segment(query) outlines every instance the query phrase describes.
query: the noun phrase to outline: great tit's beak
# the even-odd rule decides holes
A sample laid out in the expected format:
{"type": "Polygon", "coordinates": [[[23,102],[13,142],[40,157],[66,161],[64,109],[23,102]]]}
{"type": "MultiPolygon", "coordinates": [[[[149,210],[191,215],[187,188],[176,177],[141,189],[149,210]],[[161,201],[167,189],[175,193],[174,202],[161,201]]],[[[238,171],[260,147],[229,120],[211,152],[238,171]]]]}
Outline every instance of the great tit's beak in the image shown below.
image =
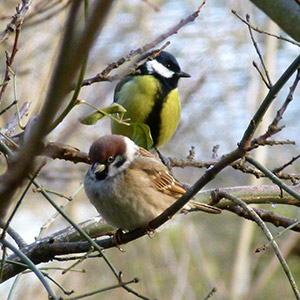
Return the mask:
{"type": "Polygon", "coordinates": [[[177,73],[177,76],[180,77],[186,77],[187,78],[192,76],[188,73],[183,71],[179,71],[181,72],[177,73]]]}
{"type": "Polygon", "coordinates": [[[96,163],[96,166],[95,166],[93,171],[94,173],[95,174],[103,172],[105,170],[106,166],[105,164],[100,164],[96,163]]]}

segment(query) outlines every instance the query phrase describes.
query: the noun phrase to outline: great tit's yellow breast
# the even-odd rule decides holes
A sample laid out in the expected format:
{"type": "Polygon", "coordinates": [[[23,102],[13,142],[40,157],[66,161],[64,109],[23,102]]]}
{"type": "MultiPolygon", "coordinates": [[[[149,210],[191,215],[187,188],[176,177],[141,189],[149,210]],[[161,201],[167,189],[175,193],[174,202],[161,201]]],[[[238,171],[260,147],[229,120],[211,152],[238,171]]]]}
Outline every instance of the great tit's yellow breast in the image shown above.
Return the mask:
{"type": "MultiPolygon", "coordinates": [[[[118,91],[115,96],[115,101],[124,107],[127,111],[124,115],[124,120],[129,118],[131,122],[144,123],[152,110],[155,103],[155,96],[159,89],[161,89],[159,82],[154,76],[148,75],[143,75],[139,76],[135,76],[123,84],[118,91]]],[[[131,138],[133,134],[133,128],[130,126],[123,125],[116,122],[112,121],[111,125],[111,129],[113,134],[119,134],[124,135],[131,138]]]]}
{"type": "Polygon", "coordinates": [[[159,81],[153,76],[149,75],[144,75],[140,76],[136,76],[131,80],[125,83],[120,90],[117,95],[117,103],[125,107],[127,111],[124,116],[126,118],[130,118],[132,121],[144,123],[149,114],[152,110],[155,103],[155,97],[160,87],[159,81]]]}
{"type": "Polygon", "coordinates": [[[178,126],[180,120],[181,110],[181,106],[179,94],[177,88],[175,88],[167,95],[167,99],[163,105],[161,113],[161,119],[160,132],[158,140],[156,146],[159,147],[163,145],[169,141],[172,137],[178,126]]]}
{"type": "MultiPolygon", "coordinates": [[[[127,111],[124,115],[124,119],[130,118],[131,122],[145,123],[150,127],[155,147],[160,147],[169,141],[172,137],[177,128],[180,119],[181,107],[178,89],[176,88],[168,92],[158,79],[151,75],[139,75],[127,79],[124,84],[120,83],[120,86],[116,88],[115,101],[124,107],[127,111]]],[[[130,138],[134,137],[134,130],[132,126],[128,126],[112,121],[111,128],[113,134],[119,134],[124,135],[130,138]]]]}

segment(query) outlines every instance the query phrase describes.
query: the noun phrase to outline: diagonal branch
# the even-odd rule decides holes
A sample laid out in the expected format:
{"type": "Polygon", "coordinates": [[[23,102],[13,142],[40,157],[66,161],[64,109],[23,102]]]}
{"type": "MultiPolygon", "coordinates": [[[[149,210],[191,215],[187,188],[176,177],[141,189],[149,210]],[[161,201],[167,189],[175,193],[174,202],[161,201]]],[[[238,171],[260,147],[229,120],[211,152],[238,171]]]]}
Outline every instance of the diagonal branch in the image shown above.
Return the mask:
{"type": "Polygon", "coordinates": [[[252,208],[242,201],[224,192],[220,191],[215,194],[215,195],[218,199],[225,198],[229,199],[231,201],[240,206],[249,213],[262,230],[271,244],[277,257],[280,262],[293,290],[297,300],[300,300],[300,295],[299,290],[291,272],[291,271],[286,261],[281,253],[280,249],[277,243],[274,239],[270,231],[262,220],[258,215],[252,208]]]}
{"type": "Polygon", "coordinates": [[[232,13],[237,17],[244,23],[249,27],[259,33],[268,35],[272,37],[277,38],[277,39],[285,41],[295,45],[300,46],[300,42],[298,42],[294,40],[284,37],[280,35],[276,35],[261,29],[256,26],[255,26],[248,21],[250,20],[246,20],[239,15],[235,10],[232,10],[232,13]]]}
{"type": "Polygon", "coordinates": [[[187,24],[194,21],[198,17],[200,12],[202,8],[205,4],[207,0],[204,0],[195,12],[183,19],[177,24],[151,42],[135,50],[133,50],[127,55],[119,59],[118,61],[110,63],[104,70],[93,77],[88,79],[86,79],[82,82],[82,86],[90,85],[96,82],[105,81],[111,81],[116,78],[108,76],[111,71],[119,67],[126,62],[132,60],[130,59],[138,54],[141,54],[146,52],[160,43],[172,35],[177,34],[179,30],[187,24]]]}
{"type": "MultiPolygon", "coordinates": [[[[63,255],[87,252],[91,249],[91,244],[83,239],[81,235],[73,226],[69,227],[54,233],[44,238],[40,239],[29,245],[20,249],[36,264],[49,261],[60,255],[63,255]]],[[[241,199],[248,204],[268,203],[292,205],[299,206],[299,202],[287,193],[280,194],[279,187],[272,185],[260,186],[255,187],[251,186],[227,188],[224,188],[223,191],[241,199]]],[[[107,248],[115,247],[115,239],[111,237],[104,238],[104,236],[113,236],[114,230],[110,225],[101,222],[99,218],[93,218],[78,225],[83,230],[92,238],[103,237],[96,242],[100,247],[107,248]]],[[[295,219],[290,219],[285,217],[263,209],[255,210],[262,219],[275,225],[286,228],[295,223],[295,219]]],[[[229,200],[224,199],[216,205],[220,208],[228,210],[238,215],[246,218],[252,220],[249,214],[229,200]]],[[[6,263],[4,267],[3,280],[5,281],[26,269],[22,266],[6,263]]],[[[132,241],[145,234],[145,230],[138,229],[122,236],[124,244],[126,238],[127,242],[132,241]]],[[[211,193],[215,190],[207,190],[197,194],[197,201],[208,202],[211,197],[211,193]]],[[[10,261],[20,262],[21,261],[14,253],[6,259],[10,261]]],[[[300,224],[292,229],[299,232],[300,230],[300,224]]],[[[293,187],[295,191],[300,191],[300,185],[293,187]]]]}
{"type": "Polygon", "coordinates": [[[278,127],[278,125],[284,114],[288,106],[293,99],[293,95],[299,83],[300,79],[300,67],[298,70],[294,81],[287,96],[285,101],[281,107],[277,112],[275,117],[272,122],[268,127],[268,129],[264,134],[253,140],[251,144],[253,145],[261,143],[263,141],[265,141],[270,137],[275,134],[279,132],[284,127],[278,127]]]}
{"type": "Polygon", "coordinates": [[[30,171],[33,166],[32,162],[35,156],[39,154],[41,149],[41,142],[47,134],[49,129],[57,112],[62,105],[74,81],[74,76],[79,70],[93,43],[96,38],[99,31],[104,25],[105,18],[112,4],[112,0],[106,1],[102,0],[96,2],[83,30],[79,34],[75,34],[73,29],[77,27],[77,18],[82,1],[78,0],[74,0],[72,4],[66,24],[66,27],[60,51],[46,98],[42,109],[37,121],[34,125],[30,136],[18,154],[14,158],[11,166],[4,175],[0,176],[0,217],[4,216],[16,189],[22,182],[30,171]]]}
{"type": "Polygon", "coordinates": [[[255,132],[262,119],[269,107],[277,96],[278,93],[281,89],[286,83],[292,75],[300,66],[300,54],[281,76],[270,90],[253,117],[250,122],[246,130],[242,139],[239,144],[239,147],[242,149],[250,148],[252,139],[255,132]]]}
{"type": "Polygon", "coordinates": [[[20,9],[19,7],[20,5],[17,6],[16,11],[17,11],[15,15],[12,17],[12,21],[8,24],[5,30],[0,36],[0,43],[7,39],[8,39],[9,35],[13,32],[19,27],[21,26],[24,20],[26,12],[27,12],[32,2],[32,0],[22,0],[22,4],[20,9]]]}

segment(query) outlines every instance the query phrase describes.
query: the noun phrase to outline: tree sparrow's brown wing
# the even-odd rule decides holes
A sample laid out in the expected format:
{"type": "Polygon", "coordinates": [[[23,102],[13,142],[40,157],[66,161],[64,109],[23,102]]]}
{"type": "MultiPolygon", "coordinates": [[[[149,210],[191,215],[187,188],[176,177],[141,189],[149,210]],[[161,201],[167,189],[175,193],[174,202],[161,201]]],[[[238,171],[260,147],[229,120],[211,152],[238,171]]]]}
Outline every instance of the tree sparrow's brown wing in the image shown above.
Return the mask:
{"type": "MultiPolygon", "coordinates": [[[[142,159],[140,166],[143,171],[151,178],[154,187],[159,191],[176,199],[180,198],[187,190],[187,186],[178,181],[168,170],[157,157],[152,154],[146,150],[140,147],[140,154],[142,159]]],[[[198,210],[203,211],[209,213],[217,214],[221,213],[221,209],[205,204],[190,200],[186,206],[183,210],[183,212],[187,210],[198,210]]]]}
{"type": "Polygon", "coordinates": [[[186,192],[186,190],[183,185],[183,184],[178,181],[168,170],[158,158],[146,150],[140,147],[140,154],[143,159],[144,164],[142,168],[151,178],[153,182],[154,187],[158,190],[165,194],[178,198],[186,192]]]}
{"type": "Polygon", "coordinates": [[[173,196],[173,197],[178,198],[183,195],[186,191],[184,188],[182,183],[175,179],[173,175],[166,170],[154,170],[153,174],[154,184],[157,189],[166,194],[173,196]]]}
{"type": "Polygon", "coordinates": [[[160,161],[157,157],[148,151],[143,148],[139,147],[139,153],[141,156],[148,157],[155,159],[159,161],[160,161]]]}

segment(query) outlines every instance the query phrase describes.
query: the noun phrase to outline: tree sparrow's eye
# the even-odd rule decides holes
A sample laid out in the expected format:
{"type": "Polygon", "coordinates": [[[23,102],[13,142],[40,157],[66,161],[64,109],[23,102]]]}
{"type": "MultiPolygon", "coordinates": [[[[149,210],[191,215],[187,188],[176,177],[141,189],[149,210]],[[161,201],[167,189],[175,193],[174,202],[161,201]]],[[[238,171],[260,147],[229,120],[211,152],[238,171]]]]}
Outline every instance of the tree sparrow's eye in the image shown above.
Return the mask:
{"type": "Polygon", "coordinates": [[[114,161],[115,157],[113,156],[109,156],[107,160],[108,163],[112,163],[114,161]]]}

